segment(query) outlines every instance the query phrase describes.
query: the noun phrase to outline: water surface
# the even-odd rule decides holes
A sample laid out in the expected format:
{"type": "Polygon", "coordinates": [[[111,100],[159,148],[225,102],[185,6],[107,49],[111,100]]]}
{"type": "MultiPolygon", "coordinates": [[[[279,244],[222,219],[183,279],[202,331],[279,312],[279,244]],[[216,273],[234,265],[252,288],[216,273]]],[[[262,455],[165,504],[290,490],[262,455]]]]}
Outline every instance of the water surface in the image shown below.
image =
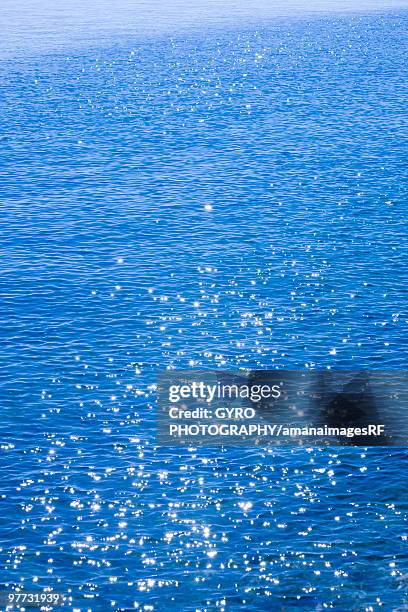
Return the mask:
{"type": "Polygon", "coordinates": [[[155,381],[158,368],[280,368],[405,369],[407,361],[406,260],[407,181],[406,176],[407,12],[398,10],[382,13],[280,17],[258,26],[248,23],[203,26],[190,32],[120,38],[79,48],[18,54],[3,61],[2,141],[1,300],[2,448],[0,551],[1,582],[69,591],[74,609],[217,610],[267,610],[274,609],[405,610],[407,605],[405,450],[376,449],[176,449],[155,447],[155,381]]]}

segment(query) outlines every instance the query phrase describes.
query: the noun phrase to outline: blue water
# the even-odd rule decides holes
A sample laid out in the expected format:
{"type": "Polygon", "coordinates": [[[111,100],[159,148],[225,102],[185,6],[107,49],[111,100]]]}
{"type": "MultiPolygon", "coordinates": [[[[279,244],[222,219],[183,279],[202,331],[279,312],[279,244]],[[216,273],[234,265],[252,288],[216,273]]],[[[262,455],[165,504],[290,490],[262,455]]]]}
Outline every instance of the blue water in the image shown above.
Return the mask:
{"type": "Polygon", "coordinates": [[[99,46],[94,39],[86,48],[27,54],[2,61],[1,215],[1,397],[0,580],[2,585],[49,586],[69,594],[72,609],[98,611],[128,609],[189,611],[220,610],[408,610],[406,450],[402,449],[193,449],[155,447],[155,380],[159,368],[279,368],[406,369],[407,363],[407,36],[408,12],[275,19],[264,25],[208,27],[173,36],[118,38],[99,46]]]}

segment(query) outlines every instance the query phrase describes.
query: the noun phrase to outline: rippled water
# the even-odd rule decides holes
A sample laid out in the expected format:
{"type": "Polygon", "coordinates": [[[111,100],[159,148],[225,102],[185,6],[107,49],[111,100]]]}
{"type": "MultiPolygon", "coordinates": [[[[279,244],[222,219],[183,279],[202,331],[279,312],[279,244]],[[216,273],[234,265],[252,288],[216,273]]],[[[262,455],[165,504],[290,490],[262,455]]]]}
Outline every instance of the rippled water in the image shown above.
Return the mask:
{"type": "Polygon", "coordinates": [[[406,610],[408,606],[406,451],[402,449],[176,449],[155,447],[154,385],[158,368],[215,367],[405,369],[407,362],[407,199],[407,12],[275,20],[262,28],[230,26],[153,39],[123,39],[71,53],[51,52],[3,61],[3,99],[1,247],[1,371],[2,375],[0,563],[2,585],[50,586],[72,594],[72,608],[99,611],[139,607],[148,610],[406,610]]]}

